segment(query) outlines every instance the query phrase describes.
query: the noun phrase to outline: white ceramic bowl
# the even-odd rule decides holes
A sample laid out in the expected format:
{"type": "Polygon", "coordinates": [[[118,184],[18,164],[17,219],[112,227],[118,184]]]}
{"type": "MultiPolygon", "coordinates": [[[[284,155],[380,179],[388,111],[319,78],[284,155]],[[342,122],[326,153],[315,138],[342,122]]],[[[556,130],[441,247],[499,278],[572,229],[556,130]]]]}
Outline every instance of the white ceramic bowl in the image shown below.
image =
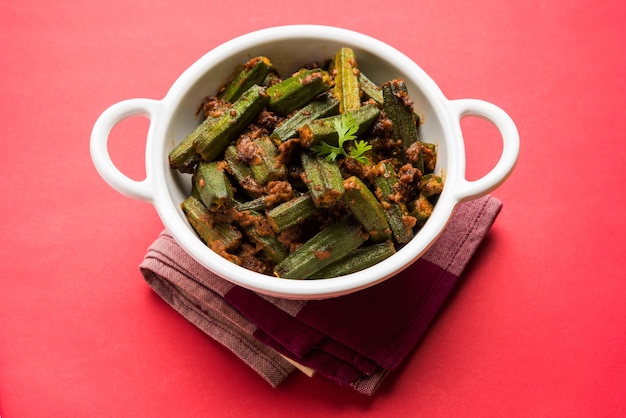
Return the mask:
{"type": "Polygon", "coordinates": [[[444,229],[457,203],[485,195],[499,186],[514,168],[519,153],[519,136],[514,123],[506,113],[495,105],[477,99],[447,100],[433,80],[412,60],[394,48],[369,36],[340,28],[314,25],[296,25],[270,28],[250,33],[231,40],[210,51],[189,67],[175,82],[162,100],[140,98],[121,101],[106,109],[94,124],[91,137],[91,154],[95,167],[107,183],[122,194],[153,204],[166,228],[190,255],[208,269],[233,283],[264,294],[294,299],[318,299],[338,296],[369,287],[389,278],[407,267],[424,253],[444,229]],[[420,132],[422,140],[438,144],[437,172],[445,176],[445,186],[431,217],[414,239],[391,257],[363,271],[342,277],[317,280],[289,280],[259,274],[230,263],[212,251],[199,239],[186,220],[179,205],[190,192],[190,178],[169,168],[167,156],[170,150],[199,123],[194,113],[204,97],[215,92],[238,65],[257,55],[267,56],[282,75],[289,74],[307,62],[327,59],[343,46],[353,47],[361,70],[377,84],[400,76],[404,79],[415,104],[415,110],[424,120],[420,132]],[[147,135],[145,163],[146,178],[141,181],[130,179],[114,165],[107,150],[107,142],[111,130],[120,120],[137,115],[146,116],[151,120],[147,135]],[[492,122],[500,132],[503,143],[501,156],[492,170],[480,179],[469,182],[465,177],[465,149],[459,119],[467,115],[482,117],[492,122]]]}

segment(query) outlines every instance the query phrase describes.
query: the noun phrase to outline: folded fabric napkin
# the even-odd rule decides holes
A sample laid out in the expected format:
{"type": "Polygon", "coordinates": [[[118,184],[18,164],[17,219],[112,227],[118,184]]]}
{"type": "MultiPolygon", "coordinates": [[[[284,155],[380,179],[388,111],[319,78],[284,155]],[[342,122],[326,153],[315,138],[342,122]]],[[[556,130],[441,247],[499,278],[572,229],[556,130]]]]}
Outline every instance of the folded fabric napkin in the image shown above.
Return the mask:
{"type": "Polygon", "coordinates": [[[348,295],[328,299],[307,301],[282,299],[259,294],[231,283],[208,271],[186,253],[167,232],[163,231],[150,248],[139,267],[148,284],[174,309],[204,332],[229,349],[275,387],[297,368],[309,370],[368,395],[374,394],[387,375],[398,367],[420,340],[494,221],[503,205],[493,196],[487,196],[458,205],[444,231],[430,249],[408,269],[380,284],[348,295]]]}

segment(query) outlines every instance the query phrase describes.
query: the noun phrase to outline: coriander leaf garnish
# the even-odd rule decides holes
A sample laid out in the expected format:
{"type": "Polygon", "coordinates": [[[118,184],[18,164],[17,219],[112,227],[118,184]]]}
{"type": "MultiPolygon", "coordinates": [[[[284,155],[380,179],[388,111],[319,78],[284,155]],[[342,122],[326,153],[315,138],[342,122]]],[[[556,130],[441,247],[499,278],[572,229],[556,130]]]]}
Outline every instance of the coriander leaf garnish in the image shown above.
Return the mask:
{"type": "Polygon", "coordinates": [[[322,142],[312,147],[312,150],[321,156],[325,156],[326,160],[331,161],[335,160],[338,156],[344,154],[343,149],[330,145],[326,142],[322,142]]]}
{"type": "Polygon", "coordinates": [[[350,156],[361,163],[366,165],[370,163],[370,161],[364,154],[368,151],[372,149],[372,146],[364,140],[358,140],[354,142],[354,147],[350,151],[350,156]]]}
{"type": "Polygon", "coordinates": [[[310,148],[320,156],[324,156],[329,161],[333,161],[339,156],[350,157],[364,164],[369,164],[369,160],[364,154],[373,147],[364,140],[356,140],[356,133],[359,127],[359,124],[351,113],[343,113],[340,118],[333,120],[333,124],[338,136],[338,146],[332,146],[324,141],[310,148]],[[345,143],[349,141],[353,141],[353,145],[347,153],[345,143]]]}

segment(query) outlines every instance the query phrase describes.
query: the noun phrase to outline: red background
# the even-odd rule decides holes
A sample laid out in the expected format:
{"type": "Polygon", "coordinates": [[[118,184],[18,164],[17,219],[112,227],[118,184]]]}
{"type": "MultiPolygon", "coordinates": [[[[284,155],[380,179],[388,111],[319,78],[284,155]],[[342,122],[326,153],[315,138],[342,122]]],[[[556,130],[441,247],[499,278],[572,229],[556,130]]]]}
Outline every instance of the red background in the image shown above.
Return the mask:
{"type": "MultiPolygon", "coordinates": [[[[541,1],[457,0],[326,2],[261,1],[210,2],[94,0],[90,2],[11,0],[0,3],[1,178],[2,262],[0,269],[0,414],[3,418],[119,416],[148,417],[243,416],[437,416],[626,416],[626,323],[625,238],[626,82],[626,9],[621,1],[541,1]],[[425,69],[449,99],[478,98],[500,105],[517,121],[522,143],[519,163],[510,179],[493,194],[504,202],[503,210],[462,281],[420,345],[372,399],[327,381],[295,374],[275,390],[231,354],[170,309],[147,287],[137,268],[147,248],[163,227],[151,205],[124,197],[107,186],[94,169],[89,156],[89,136],[96,117],[113,102],[132,97],[162,98],[179,74],[208,50],[231,38],[254,29],[293,23],[331,24],[365,32],[402,50],[425,69]]],[[[141,180],[147,119],[134,118],[117,125],[110,142],[113,159],[128,176],[141,180]]],[[[498,156],[500,142],[492,126],[476,118],[463,121],[469,156],[468,178],[487,172],[498,156]]]]}

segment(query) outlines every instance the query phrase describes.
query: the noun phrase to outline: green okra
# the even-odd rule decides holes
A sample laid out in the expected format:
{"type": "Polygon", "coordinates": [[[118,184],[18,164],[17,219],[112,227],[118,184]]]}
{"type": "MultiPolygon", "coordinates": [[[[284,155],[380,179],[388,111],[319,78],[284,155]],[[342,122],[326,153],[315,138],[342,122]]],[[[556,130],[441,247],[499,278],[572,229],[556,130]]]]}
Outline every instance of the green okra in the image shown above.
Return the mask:
{"type": "Polygon", "coordinates": [[[262,111],[268,99],[266,88],[257,85],[253,85],[237,100],[233,103],[232,107],[217,117],[209,117],[191,134],[196,136],[194,140],[194,146],[198,154],[200,154],[205,161],[211,161],[218,157],[235,137],[262,111]]]}
{"type": "Polygon", "coordinates": [[[225,172],[225,163],[216,161],[210,162],[202,161],[197,165],[194,177],[194,186],[197,190],[202,201],[209,211],[216,211],[234,205],[233,194],[233,188],[225,172]]]}
{"type": "Polygon", "coordinates": [[[255,211],[259,211],[263,210],[267,207],[266,200],[266,196],[262,196],[246,201],[237,203],[235,207],[237,211],[248,211],[250,210],[255,211]]]}
{"type": "Polygon", "coordinates": [[[377,190],[377,195],[381,202],[382,207],[392,232],[394,240],[400,244],[405,244],[413,238],[414,234],[413,229],[408,217],[408,210],[406,206],[403,202],[393,198],[396,193],[394,186],[398,181],[397,175],[392,164],[388,162],[380,163],[381,170],[381,174],[375,178],[375,183],[377,190]]]}
{"type": "Polygon", "coordinates": [[[271,70],[267,75],[261,84],[262,85],[268,87],[270,87],[283,81],[275,70],[271,70]]]}
{"type": "Polygon", "coordinates": [[[253,140],[252,143],[255,148],[255,158],[248,163],[256,182],[262,185],[270,181],[283,179],[287,176],[286,166],[279,160],[279,151],[276,145],[266,135],[253,140]]]}
{"type": "Polygon", "coordinates": [[[277,277],[292,279],[305,279],[312,278],[316,272],[336,261],[341,259],[361,245],[367,238],[360,225],[347,219],[342,220],[320,231],[287,257],[275,267],[274,272],[277,277]]]}
{"type": "Polygon", "coordinates": [[[383,209],[380,203],[372,192],[362,180],[355,176],[351,176],[344,181],[344,187],[345,191],[342,200],[346,206],[363,227],[370,236],[371,241],[380,242],[391,238],[391,230],[383,209]]]}
{"type": "MultiPolygon", "coordinates": [[[[419,141],[417,126],[418,121],[412,107],[412,101],[409,97],[405,82],[401,79],[394,79],[383,84],[382,87],[384,102],[384,109],[386,114],[393,124],[392,138],[397,141],[401,141],[404,150],[406,150],[414,143],[419,141]]],[[[420,155],[415,166],[423,173],[424,171],[423,162],[420,155]]]]}
{"type": "Polygon", "coordinates": [[[254,238],[251,238],[255,241],[261,246],[261,251],[263,255],[273,263],[279,263],[285,259],[288,255],[288,252],[284,246],[276,237],[272,236],[266,236],[260,235],[253,233],[254,238]]]}
{"type": "Polygon", "coordinates": [[[235,145],[229,145],[224,152],[224,161],[227,163],[229,172],[237,182],[243,181],[243,179],[252,175],[252,172],[249,166],[245,163],[238,159],[237,154],[237,150],[235,145]]]}
{"type": "Polygon", "coordinates": [[[268,58],[263,56],[258,56],[250,60],[242,66],[234,78],[227,83],[217,96],[220,99],[231,103],[239,99],[244,92],[254,85],[261,85],[272,69],[272,64],[268,58]]]}
{"type": "Polygon", "coordinates": [[[359,86],[362,93],[365,98],[373,100],[378,106],[382,107],[384,103],[382,89],[365,75],[359,71],[358,80],[359,78],[359,86]]]}
{"type": "Polygon", "coordinates": [[[372,266],[396,253],[394,245],[391,241],[385,241],[380,243],[369,245],[363,245],[357,248],[341,259],[329,265],[313,274],[313,278],[324,278],[337,277],[357,272],[372,266]]]}
{"type": "MultiPolygon", "coordinates": [[[[214,122],[214,117],[205,118],[205,119],[198,126],[171,150],[168,156],[170,167],[174,168],[183,173],[193,173],[196,165],[203,158],[197,151],[194,144],[197,138],[204,134],[210,124],[214,122]]],[[[219,105],[219,109],[216,109],[216,113],[225,112],[231,107],[227,104],[219,105]]]]}
{"type": "Polygon", "coordinates": [[[302,222],[317,211],[317,208],[309,194],[303,194],[277,206],[268,211],[266,215],[270,225],[276,233],[281,232],[290,227],[298,224],[302,222]]]}
{"type": "Polygon", "coordinates": [[[192,173],[194,170],[197,163],[201,160],[201,156],[196,151],[194,144],[195,136],[192,135],[188,135],[170,151],[168,158],[170,167],[176,169],[182,173],[192,173]]]}
{"type": "Polygon", "coordinates": [[[420,192],[424,197],[429,198],[442,193],[443,189],[443,180],[440,176],[430,173],[431,174],[426,174],[421,177],[419,186],[420,192]]]}
{"type": "Polygon", "coordinates": [[[237,154],[237,150],[235,145],[229,145],[224,152],[224,160],[227,164],[227,171],[237,183],[238,186],[251,198],[255,199],[261,196],[263,191],[262,186],[257,183],[248,164],[238,159],[237,154]]]}
{"type": "Polygon", "coordinates": [[[312,155],[303,151],[300,156],[303,170],[304,181],[307,186],[311,197],[316,207],[330,207],[341,199],[344,193],[344,189],[343,178],[339,167],[336,161],[329,161],[322,157],[316,155],[312,155]]]}
{"type": "Polygon", "coordinates": [[[212,249],[216,249],[220,247],[227,251],[235,250],[241,244],[242,235],[240,231],[231,224],[224,222],[215,222],[214,216],[199,199],[193,196],[189,196],[181,205],[183,211],[190,224],[203,241],[212,249]]]}
{"type": "Polygon", "coordinates": [[[201,201],[200,193],[199,192],[196,186],[195,177],[195,169],[193,175],[192,173],[191,189],[190,196],[191,196],[201,201]]]}
{"type": "Polygon", "coordinates": [[[433,143],[420,142],[421,150],[420,154],[422,158],[424,166],[424,174],[433,173],[436,167],[437,153],[437,145],[433,143]]]}
{"type": "Polygon", "coordinates": [[[285,116],[300,107],[304,105],[320,94],[328,90],[332,87],[332,79],[327,71],[318,68],[309,70],[305,69],[300,70],[290,77],[278,83],[267,88],[267,93],[269,97],[267,104],[269,110],[281,116],[285,116]]]}
{"type": "MultiPolygon", "coordinates": [[[[335,125],[335,121],[339,119],[342,115],[335,115],[318,119],[312,121],[298,129],[299,136],[301,145],[306,148],[310,148],[313,145],[322,142],[322,141],[334,146],[338,146],[338,134],[335,125]]],[[[358,129],[355,135],[359,135],[367,131],[376,120],[380,114],[380,110],[377,105],[369,103],[360,107],[360,108],[347,112],[352,115],[355,124],[358,124],[358,129]]]]}
{"type": "Polygon", "coordinates": [[[333,90],[335,97],[340,101],[340,114],[357,109],[361,106],[361,99],[359,81],[359,71],[354,52],[350,47],[344,47],[339,49],[335,55],[332,64],[334,75],[334,86],[333,90]]]}
{"type": "Polygon", "coordinates": [[[338,113],[339,105],[339,101],[331,95],[325,94],[318,99],[313,100],[300,109],[286,120],[271,133],[270,137],[274,143],[279,144],[297,136],[297,132],[299,128],[313,120],[333,115],[338,113]]]}
{"type": "Polygon", "coordinates": [[[240,223],[245,235],[259,248],[262,254],[269,260],[274,263],[279,263],[287,257],[288,252],[284,245],[278,240],[274,232],[268,224],[265,216],[255,211],[246,211],[246,216],[242,217],[240,223]]]}
{"type": "Polygon", "coordinates": [[[431,215],[434,208],[433,204],[429,201],[427,197],[422,194],[420,194],[416,200],[412,202],[410,212],[412,216],[416,218],[417,224],[419,226],[423,226],[431,215]]]}

